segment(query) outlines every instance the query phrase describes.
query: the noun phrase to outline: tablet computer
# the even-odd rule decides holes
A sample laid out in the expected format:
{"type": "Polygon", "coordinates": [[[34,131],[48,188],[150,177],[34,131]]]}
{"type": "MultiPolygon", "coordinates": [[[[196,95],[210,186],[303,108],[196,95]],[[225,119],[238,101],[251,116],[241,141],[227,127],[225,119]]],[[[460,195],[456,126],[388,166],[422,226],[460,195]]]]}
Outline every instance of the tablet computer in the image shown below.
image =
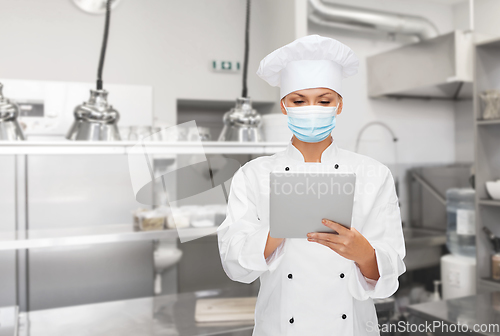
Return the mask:
{"type": "Polygon", "coordinates": [[[335,233],[335,231],[321,223],[323,218],[329,219],[350,229],[351,223],[356,177],[355,173],[348,172],[270,172],[270,236],[274,238],[307,238],[308,232],[326,232],[335,233]]]}

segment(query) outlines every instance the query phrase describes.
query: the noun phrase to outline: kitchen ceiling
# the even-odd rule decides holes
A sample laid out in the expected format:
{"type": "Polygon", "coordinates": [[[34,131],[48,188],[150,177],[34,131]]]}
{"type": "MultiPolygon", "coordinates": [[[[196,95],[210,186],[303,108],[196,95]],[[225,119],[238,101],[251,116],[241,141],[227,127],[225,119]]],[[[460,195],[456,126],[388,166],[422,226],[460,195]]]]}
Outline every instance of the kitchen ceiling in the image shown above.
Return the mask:
{"type": "Polygon", "coordinates": [[[449,5],[453,5],[465,2],[468,2],[468,0],[426,0],[426,1],[430,2],[441,3],[439,4],[449,5]]]}

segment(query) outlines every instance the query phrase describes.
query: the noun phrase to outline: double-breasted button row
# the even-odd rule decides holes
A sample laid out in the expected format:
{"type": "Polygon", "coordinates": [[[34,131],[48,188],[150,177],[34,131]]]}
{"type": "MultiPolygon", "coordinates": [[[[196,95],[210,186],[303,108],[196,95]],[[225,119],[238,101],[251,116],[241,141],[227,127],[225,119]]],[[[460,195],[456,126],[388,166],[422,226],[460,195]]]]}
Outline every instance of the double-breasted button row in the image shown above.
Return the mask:
{"type": "MultiPolygon", "coordinates": [[[[337,165],[336,163],[334,166],[335,169],[338,169],[339,167],[338,163],[337,165]]],[[[289,167],[285,167],[285,171],[289,171],[291,169],[289,167]]]]}
{"type": "MultiPolygon", "coordinates": [[[[293,277],[293,276],[290,272],[288,275],[289,280],[290,279],[294,278],[293,277]]],[[[340,273],[340,278],[344,278],[345,277],[344,273],[340,273]]]]}
{"type": "MultiPolygon", "coordinates": [[[[292,323],[290,324],[294,323],[294,318],[293,317],[289,319],[289,323],[292,323]]],[[[292,279],[293,277],[291,273],[288,274],[288,279],[292,279]]]]}
{"type": "MultiPolygon", "coordinates": [[[[294,318],[293,317],[289,319],[289,323],[292,323],[290,324],[294,323],[294,318]]],[[[344,313],[342,316],[342,319],[346,319],[347,317],[346,313],[345,315],[344,313]]]]}

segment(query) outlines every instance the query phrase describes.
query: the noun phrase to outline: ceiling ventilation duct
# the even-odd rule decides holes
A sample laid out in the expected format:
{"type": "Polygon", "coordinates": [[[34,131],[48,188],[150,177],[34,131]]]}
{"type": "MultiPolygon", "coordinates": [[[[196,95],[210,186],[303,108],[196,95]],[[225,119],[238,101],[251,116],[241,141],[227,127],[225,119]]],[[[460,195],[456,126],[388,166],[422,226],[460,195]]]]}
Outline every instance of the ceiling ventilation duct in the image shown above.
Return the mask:
{"type": "Polygon", "coordinates": [[[419,42],[413,43],[376,55],[367,58],[368,94],[371,98],[384,97],[439,99],[472,99],[472,53],[473,47],[472,34],[468,31],[454,31],[440,36],[436,27],[428,20],[422,17],[370,10],[330,3],[326,4],[319,0],[309,0],[311,7],[309,18],[312,22],[326,26],[345,29],[368,31],[382,31],[391,34],[400,34],[417,37],[419,42]]]}
{"type": "Polygon", "coordinates": [[[309,15],[309,19],[318,24],[346,29],[367,30],[382,31],[394,34],[415,35],[418,39],[423,40],[435,37],[439,35],[437,28],[430,21],[423,17],[379,11],[330,3],[326,4],[320,0],[309,0],[312,10],[309,15]]]}

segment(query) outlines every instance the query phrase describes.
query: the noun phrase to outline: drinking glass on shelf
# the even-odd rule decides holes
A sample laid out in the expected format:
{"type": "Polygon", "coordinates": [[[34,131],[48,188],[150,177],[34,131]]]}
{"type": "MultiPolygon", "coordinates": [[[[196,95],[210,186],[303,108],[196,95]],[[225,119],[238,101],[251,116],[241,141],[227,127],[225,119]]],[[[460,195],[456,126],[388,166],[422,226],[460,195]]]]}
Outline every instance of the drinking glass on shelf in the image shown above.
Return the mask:
{"type": "Polygon", "coordinates": [[[138,137],[137,126],[130,126],[130,132],[129,130],[128,140],[133,141],[139,140],[138,139],[138,137]]]}
{"type": "Polygon", "coordinates": [[[160,127],[153,127],[152,129],[151,140],[154,141],[163,141],[162,130],[160,127]]]}
{"type": "Polygon", "coordinates": [[[176,129],[177,141],[187,141],[188,139],[188,131],[186,127],[177,126],[176,129]]]}
{"type": "Polygon", "coordinates": [[[128,126],[121,126],[120,128],[119,126],[119,131],[121,139],[125,141],[128,140],[129,140],[130,132],[130,127],[128,126]]]}
{"type": "Polygon", "coordinates": [[[159,141],[171,142],[175,142],[177,141],[179,137],[178,132],[178,127],[174,127],[174,125],[169,122],[161,121],[155,121],[155,126],[153,129],[153,133],[155,134],[159,132],[156,137],[159,141]]]}
{"type": "MultiPolygon", "coordinates": [[[[150,126],[138,126],[137,129],[137,135],[139,140],[142,140],[147,137],[150,137],[152,132],[152,127],[150,126]]],[[[153,139],[149,138],[145,140],[147,140],[149,141],[153,139]]]]}

